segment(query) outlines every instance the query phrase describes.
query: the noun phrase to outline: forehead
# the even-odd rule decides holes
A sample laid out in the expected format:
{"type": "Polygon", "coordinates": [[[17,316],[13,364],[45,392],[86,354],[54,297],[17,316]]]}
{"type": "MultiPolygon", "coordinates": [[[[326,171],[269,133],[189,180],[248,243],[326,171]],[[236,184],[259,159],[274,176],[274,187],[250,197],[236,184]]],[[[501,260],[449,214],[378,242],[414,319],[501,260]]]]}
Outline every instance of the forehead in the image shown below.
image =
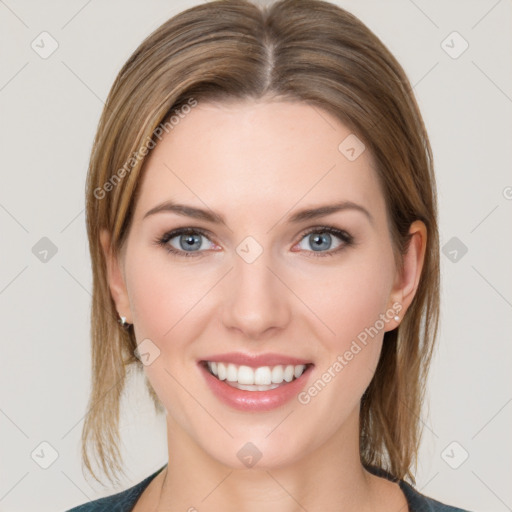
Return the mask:
{"type": "Polygon", "coordinates": [[[286,213],[296,204],[300,206],[345,200],[357,202],[374,211],[384,208],[384,201],[379,186],[372,156],[367,148],[355,160],[347,158],[344,149],[346,140],[352,141],[354,136],[351,130],[326,111],[302,102],[276,102],[247,100],[227,103],[199,103],[164,135],[149,155],[144,167],[140,193],[135,215],[140,218],[146,211],[160,202],[171,199],[201,207],[207,206],[230,215],[239,215],[241,208],[248,213],[261,213],[262,206],[286,213]]]}

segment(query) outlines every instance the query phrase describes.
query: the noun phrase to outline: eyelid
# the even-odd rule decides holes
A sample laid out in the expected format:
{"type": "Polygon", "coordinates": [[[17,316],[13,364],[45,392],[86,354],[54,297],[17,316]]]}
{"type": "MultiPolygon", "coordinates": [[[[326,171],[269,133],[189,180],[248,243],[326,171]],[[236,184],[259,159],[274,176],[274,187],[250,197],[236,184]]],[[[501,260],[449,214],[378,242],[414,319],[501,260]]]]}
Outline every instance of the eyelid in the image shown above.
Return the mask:
{"type": "Polygon", "coordinates": [[[187,251],[175,249],[168,244],[170,240],[179,236],[189,234],[198,234],[208,239],[211,243],[217,245],[210,238],[212,234],[209,230],[190,226],[186,226],[184,227],[176,228],[166,232],[155,240],[155,243],[162,246],[170,253],[180,256],[201,257],[206,251],[187,251]]]}
{"type": "Polygon", "coordinates": [[[354,236],[344,229],[343,229],[328,225],[315,226],[306,230],[301,233],[299,242],[308,235],[314,233],[327,233],[333,235],[341,240],[341,246],[332,250],[316,252],[317,251],[304,251],[309,255],[306,257],[323,257],[334,256],[349,247],[356,245],[354,236]]]}
{"type": "MultiPolygon", "coordinates": [[[[170,253],[180,257],[202,257],[207,251],[186,251],[176,249],[168,244],[169,240],[184,234],[198,234],[203,236],[208,239],[211,243],[217,245],[210,238],[213,234],[207,229],[190,226],[186,226],[169,230],[155,240],[156,244],[161,246],[170,253]]],[[[313,253],[310,257],[316,257],[333,256],[347,247],[356,245],[354,238],[349,232],[344,229],[339,228],[329,225],[318,225],[303,230],[299,235],[299,240],[295,245],[300,242],[308,235],[314,233],[327,233],[335,236],[341,240],[341,246],[333,250],[316,252],[317,251],[295,251],[300,252],[313,253]]]]}

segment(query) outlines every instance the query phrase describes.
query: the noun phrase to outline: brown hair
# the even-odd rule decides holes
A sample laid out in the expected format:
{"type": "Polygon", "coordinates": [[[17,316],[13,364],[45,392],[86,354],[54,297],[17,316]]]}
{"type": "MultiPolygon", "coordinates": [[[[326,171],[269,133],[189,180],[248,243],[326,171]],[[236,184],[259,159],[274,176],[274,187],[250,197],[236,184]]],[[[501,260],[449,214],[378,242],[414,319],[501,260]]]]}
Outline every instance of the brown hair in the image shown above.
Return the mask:
{"type": "MultiPolygon", "coordinates": [[[[386,332],[378,368],[360,403],[360,452],[362,464],[385,468],[395,477],[415,481],[411,468],[417,457],[421,433],[419,419],[427,375],[438,327],[439,311],[439,248],[435,181],[430,143],[410,84],[401,66],[374,33],[354,16],[336,5],[320,0],[281,0],[262,8],[246,0],[216,0],[187,9],[165,22],[143,41],[121,69],[109,93],[93,145],[87,179],[86,202],[87,227],[93,274],[93,298],[91,316],[92,356],[92,388],[82,434],[82,456],[87,469],[97,479],[87,453],[90,445],[110,481],[122,468],[118,430],[120,402],[129,368],[142,369],[143,365],[133,353],[137,345],[132,327],[127,332],[118,325],[116,306],[109,292],[105,260],[98,235],[104,227],[111,235],[111,251],[118,256],[128,233],[147,149],[153,148],[163,122],[172,127],[171,117],[195,101],[270,98],[283,101],[301,101],[329,112],[353,130],[371,151],[386,201],[390,233],[398,269],[409,241],[408,230],[414,219],[424,221],[428,234],[423,268],[417,292],[398,329],[386,332]]],[[[158,413],[164,409],[147,379],[146,384],[158,413]]]]}

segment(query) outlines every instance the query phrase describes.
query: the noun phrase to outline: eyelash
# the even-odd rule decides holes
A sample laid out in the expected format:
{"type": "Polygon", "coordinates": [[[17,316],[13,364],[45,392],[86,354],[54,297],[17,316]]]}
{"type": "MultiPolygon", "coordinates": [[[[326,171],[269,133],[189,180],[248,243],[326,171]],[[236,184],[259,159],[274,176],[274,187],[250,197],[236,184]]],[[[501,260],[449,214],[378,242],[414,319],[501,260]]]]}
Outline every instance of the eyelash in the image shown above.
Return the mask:
{"type": "MultiPolygon", "coordinates": [[[[187,234],[198,234],[208,238],[208,233],[199,228],[178,228],[178,229],[168,232],[154,240],[156,244],[163,247],[167,252],[180,257],[198,257],[205,251],[199,251],[195,253],[190,251],[177,250],[168,244],[169,240],[177,236],[187,234]]],[[[345,231],[329,226],[318,226],[308,230],[301,235],[301,240],[308,235],[315,233],[326,233],[334,235],[341,239],[343,244],[336,249],[324,252],[317,252],[313,257],[320,257],[333,256],[348,247],[355,245],[354,237],[345,231]]],[[[315,252],[313,251],[305,251],[308,252],[315,252]]]]}

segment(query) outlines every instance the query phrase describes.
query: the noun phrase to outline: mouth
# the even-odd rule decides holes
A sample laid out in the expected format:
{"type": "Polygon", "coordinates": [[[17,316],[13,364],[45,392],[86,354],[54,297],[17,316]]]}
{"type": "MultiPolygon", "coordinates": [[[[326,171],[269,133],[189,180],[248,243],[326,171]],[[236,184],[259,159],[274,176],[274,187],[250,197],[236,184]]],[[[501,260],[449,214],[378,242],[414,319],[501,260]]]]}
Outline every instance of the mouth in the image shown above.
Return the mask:
{"type": "Polygon", "coordinates": [[[259,366],[255,367],[251,366],[218,361],[208,361],[204,360],[199,362],[212,376],[233,388],[244,391],[261,392],[268,391],[286,386],[301,377],[309,368],[313,366],[313,363],[299,364],[279,364],[271,366],[259,366]]]}
{"type": "Polygon", "coordinates": [[[197,362],[205,383],[215,398],[231,408],[244,412],[254,413],[270,411],[285,406],[293,401],[306,386],[313,376],[314,363],[309,360],[276,353],[257,353],[230,352],[218,354],[210,354],[197,362]]]}

